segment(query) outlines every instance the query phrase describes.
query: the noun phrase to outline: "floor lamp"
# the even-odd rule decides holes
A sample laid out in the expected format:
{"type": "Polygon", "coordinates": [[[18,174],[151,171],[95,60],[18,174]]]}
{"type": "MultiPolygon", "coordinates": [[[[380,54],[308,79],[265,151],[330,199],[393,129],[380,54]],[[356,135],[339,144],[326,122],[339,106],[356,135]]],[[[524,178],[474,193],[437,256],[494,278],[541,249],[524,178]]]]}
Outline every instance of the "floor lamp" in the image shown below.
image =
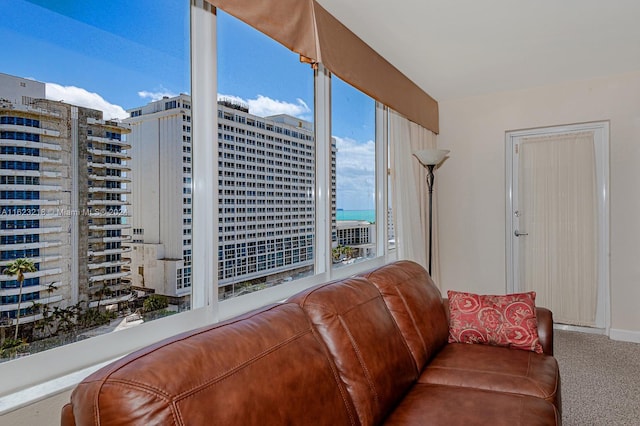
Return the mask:
{"type": "Polygon", "coordinates": [[[427,168],[428,201],[429,205],[428,234],[429,244],[428,267],[429,276],[431,275],[432,261],[432,204],[434,177],[434,170],[445,158],[450,151],[449,150],[433,149],[417,150],[413,154],[418,160],[423,167],[427,168]]]}

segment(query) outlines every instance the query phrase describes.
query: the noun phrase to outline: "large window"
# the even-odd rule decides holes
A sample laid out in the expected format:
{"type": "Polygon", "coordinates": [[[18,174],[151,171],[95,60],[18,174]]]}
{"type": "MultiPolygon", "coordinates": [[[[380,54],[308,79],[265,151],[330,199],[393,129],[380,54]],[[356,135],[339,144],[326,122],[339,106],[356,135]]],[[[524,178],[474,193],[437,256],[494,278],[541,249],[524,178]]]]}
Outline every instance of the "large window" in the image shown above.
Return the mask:
{"type": "Polygon", "coordinates": [[[332,257],[333,267],[340,267],[365,260],[376,256],[376,164],[375,157],[376,131],[375,122],[376,114],[375,101],[333,75],[331,85],[331,123],[332,139],[335,144],[335,166],[332,170],[336,184],[335,208],[335,223],[332,235],[332,257]]]}
{"type": "Polygon", "coordinates": [[[314,274],[315,228],[315,175],[314,90],[313,71],[309,65],[300,63],[299,57],[278,43],[222,11],[217,12],[218,45],[218,247],[217,270],[219,299],[224,300],[299,279],[314,274]]]}
{"type": "Polygon", "coordinates": [[[0,127],[11,136],[0,139],[2,190],[1,222],[0,265],[4,268],[16,259],[28,258],[38,270],[27,274],[21,298],[15,277],[2,276],[0,315],[5,340],[12,336],[20,312],[19,341],[0,368],[0,395],[104,362],[159,339],[283,299],[305,287],[356,273],[387,261],[388,245],[383,243],[386,196],[385,133],[379,130],[381,106],[320,66],[315,70],[290,51],[220,10],[214,13],[206,1],[105,1],[91,0],[78,7],[40,1],[17,1],[0,7],[6,23],[0,31],[6,46],[0,78],[0,127]],[[43,342],[70,343],[34,357],[24,356],[54,346],[43,342]],[[15,138],[17,132],[40,137],[15,138]],[[64,320],[51,313],[69,312],[64,320]],[[343,227],[343,222],[356,222],[356,227],[343,227]]]}
{"type": "Polygon", "coordinates": [[[191,291],[190,218],[182,199],[190,196],[191,161],[189,29],[189,1],[86,1],[79,3],[17,0],[1,3],[3,58],[0,68],[0,156],[0,271],[5,271],[21,259],[29,263],[22,282],[16,273],[0,274],[0,362],[5,362],[91,337],[134,326],[189,308],[191,291]]]}

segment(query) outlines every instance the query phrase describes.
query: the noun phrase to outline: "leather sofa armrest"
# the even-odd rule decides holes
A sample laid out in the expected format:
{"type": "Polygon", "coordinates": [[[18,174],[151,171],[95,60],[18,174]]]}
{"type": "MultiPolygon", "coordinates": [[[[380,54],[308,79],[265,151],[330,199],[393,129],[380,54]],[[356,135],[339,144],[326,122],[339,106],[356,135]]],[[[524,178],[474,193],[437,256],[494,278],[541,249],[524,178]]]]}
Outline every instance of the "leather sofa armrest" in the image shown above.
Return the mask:
{"type": "Polygon", "coordinates": [[[447,322],[451,321],[450,320],[449,302],[448,298],[443,298],[443,306],[445,311],[447,322]]]}
{"type": "MultiPolygon", "coordinates": [[[[540,343],[543,349],[544,354],[553,356],[554,352],[553,323],[553,318],[552,313],[549,309],[541,307],[536,307],[536,314],[538,326],[538,332],[540,343]]],[[[449,302],[447,298],[443,298],[444,309],[447,317],[447,321],[449,321],[449,302]]]]}
{"type": "Polygon", "coordinates": [[[552,313],[548,308],[536,307],[536,312],[538,327],[538,332],[540,343],[543,349],[544,354],[553,356],[554,352],[553,318],[552,313]]]}
{"type": "Polygon", "coordinates": [[[73,413],[73,409],[71,404],[67,402],[63,407],[61,415],[61,425],[64,426],[74,426],[76,425],[75,420],[73,413]]]}

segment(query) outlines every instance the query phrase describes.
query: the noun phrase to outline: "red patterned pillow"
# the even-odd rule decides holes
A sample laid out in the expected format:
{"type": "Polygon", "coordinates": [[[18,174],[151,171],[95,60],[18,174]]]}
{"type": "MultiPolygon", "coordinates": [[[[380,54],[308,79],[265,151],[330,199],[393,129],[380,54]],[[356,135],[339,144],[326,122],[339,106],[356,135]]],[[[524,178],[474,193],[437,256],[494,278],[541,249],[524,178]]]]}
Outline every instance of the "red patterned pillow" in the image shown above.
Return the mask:
{"type": "Polygon", "coordinates": [[[536,292],[502,295],[481,295],[452,291],[448,291],[450,319],[449,343],[479,343],[533,351],[537,353],[543,353],[539,340],[535,307],[536,292]]]}

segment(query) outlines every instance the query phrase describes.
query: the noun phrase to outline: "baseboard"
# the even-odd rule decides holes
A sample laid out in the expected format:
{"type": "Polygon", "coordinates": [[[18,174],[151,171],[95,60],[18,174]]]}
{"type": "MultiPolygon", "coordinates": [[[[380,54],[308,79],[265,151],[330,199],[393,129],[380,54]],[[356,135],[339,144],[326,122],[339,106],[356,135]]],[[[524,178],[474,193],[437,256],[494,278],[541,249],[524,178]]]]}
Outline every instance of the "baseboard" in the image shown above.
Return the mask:
{"type": "Polygon", "coordinates": [[[564,324],[554,323],[554,329],[566,331],[579,332],[591,334],[607,334],[605,329],[590,327],[570,325],[564,324]]]}
{"type": "Polygon", "coordinates": [[[614,340],[625,341],[629,342],[640,343],[640,331],[635,331],[616,329],[609,329],[609,335],[610,339],[614,340]]]}

